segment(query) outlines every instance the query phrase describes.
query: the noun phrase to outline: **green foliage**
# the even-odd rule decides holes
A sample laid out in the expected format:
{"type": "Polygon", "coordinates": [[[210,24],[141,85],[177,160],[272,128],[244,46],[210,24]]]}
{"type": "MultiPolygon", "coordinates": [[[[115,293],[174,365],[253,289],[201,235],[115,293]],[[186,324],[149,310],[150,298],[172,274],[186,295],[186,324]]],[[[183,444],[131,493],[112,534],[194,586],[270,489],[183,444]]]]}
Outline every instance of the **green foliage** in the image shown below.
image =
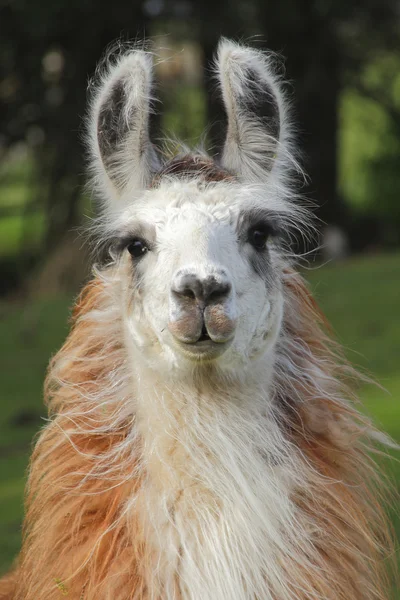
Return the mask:
{"type": "Polygon", "coordinates": [[[27,215],[21,214],[4,218],[0,220],[0,256],[18,256],[22,247],[26,251],[31,251],[39,247],[42,240],[45,228],[44,229],[45,216],[42,211],[32,215],[27,215]]]}
{"type": "Polygon", "coordinates": [[[369,164],[380,155],[385,147],[383,138],[388,134],[390,126],[389,120],[383,108],[373,100],[363,97],[351,88],[344,91],[341,99],[340,122],[339,169],[339,187],[346,200],[357,209],[367,211],[374,207],[375,198],[371,197],[369,186],[369,164]]]}
{"type": "Polygon", "coordinates": [[[15,156],[9,160],[3,162],[0,169],[0,258],[7,257],[18,257],[22,250],[31,252],[37,249],[42,241],[45,229],[45,218],[43,206],[34,204],[35,197],[40,198],[41,187],[38,182],[38,178],[34,162],[31,153],[23,152],[21,157],[15,156]]]}
{"type": "Polygon", "coordinates": [[[206,120],[206,111],[205,94],[204,90],[194,85],[181,85],[170,86],[167,96],[164,116],[162,121],[163,129],[168,137],[175,138],[186,143],[190,146],[197,145],[204,131],[206,120]]]}
{"type": "MultiPolygon", "coordinates": [[[[347,201],[357,212],[376,216],[389,227],[394,224],[400,227],[400,204],[398,200],[398,191],[400,187],[400,171],[398,167],[400,155],[400,54],[393,52],[380,52],[363,70],[355,87],[351,85],[342,93],[340,113],[339,176],[339,189],[347,201]]],[[[394,242],[400,242],[400,236],[394,236],[394,242]]]]}

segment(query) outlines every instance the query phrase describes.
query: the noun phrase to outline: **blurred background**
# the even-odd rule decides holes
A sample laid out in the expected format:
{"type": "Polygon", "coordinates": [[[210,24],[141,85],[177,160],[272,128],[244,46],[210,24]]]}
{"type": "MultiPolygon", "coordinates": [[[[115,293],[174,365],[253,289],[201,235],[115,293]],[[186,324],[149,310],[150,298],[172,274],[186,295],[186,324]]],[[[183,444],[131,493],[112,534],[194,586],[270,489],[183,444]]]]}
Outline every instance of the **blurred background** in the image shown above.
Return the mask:
{"type": "MultiPolygon", "coordinates": [[[[2,368],[0,391],[0,573],[8,567],[19,549],[25,475],[33,436],[43,424],[42,383],[48,360],[67,336],[69,309],[77,292],[90,271],[89,252],[78,229],[93,213],[92,199],[84,190],[85,162],[82,138],[88,83],[102,54],[111,43],[151,37],[163,60],[156,70],[163,115],[154,118],[154,138],[172,135],[195,145],[208,125],[208,143],[217,141],[222,114],[209,65],[221,34],[283,55],[305,169],[311,180],[302,191],[316,203],[324,251],[310,255],[312,265],[304,272],[353,363],[370,372],[387,391],[373,386],[360,390],[365,408],[385,430],[400,442],[400,23],[400,0],[115,0],[111,3],[92,0],[0,0],[0,361],[2,368]]],[[[388,466],[396,486],[400,487],[400,469],[393,460],[388,466]]],[[[400,532],[396,505],[392,510],[394,526],[400,532]]]]}

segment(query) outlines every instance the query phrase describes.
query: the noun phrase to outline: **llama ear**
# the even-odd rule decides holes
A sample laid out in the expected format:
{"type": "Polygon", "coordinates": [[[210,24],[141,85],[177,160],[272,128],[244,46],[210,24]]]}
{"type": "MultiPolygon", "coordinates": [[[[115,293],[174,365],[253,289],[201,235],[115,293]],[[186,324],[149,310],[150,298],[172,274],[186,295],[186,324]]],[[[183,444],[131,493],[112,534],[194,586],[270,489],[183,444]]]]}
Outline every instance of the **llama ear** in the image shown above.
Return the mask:
{"type": "Polygon", "coordinates": [[[149,185],[153,174],[159,167],[159,160],[155,149],[149,138],[149,120],[151,100],[152,72],[152,56],[143,50],[136,50],[121,57],[116,64],[108,67],[100,82],[91,105],[89,119],[92,165],[96,181],[113,196],[119,196],[126,189],[132,191],[144,188],[149,185]]]}
{"type": "Polygon", "coordinates": [[[216,61],[216,70],[227,115],[227,132],[222,152],[221,163],[227,169],[236,173],[245,180],[254,181],[264,180],[280,156],[285,153],[287,142],[286,107],[277,77],[273,70],[269,56],[260,51],[242,46],[223,38],[219,44],[216,61]]]}

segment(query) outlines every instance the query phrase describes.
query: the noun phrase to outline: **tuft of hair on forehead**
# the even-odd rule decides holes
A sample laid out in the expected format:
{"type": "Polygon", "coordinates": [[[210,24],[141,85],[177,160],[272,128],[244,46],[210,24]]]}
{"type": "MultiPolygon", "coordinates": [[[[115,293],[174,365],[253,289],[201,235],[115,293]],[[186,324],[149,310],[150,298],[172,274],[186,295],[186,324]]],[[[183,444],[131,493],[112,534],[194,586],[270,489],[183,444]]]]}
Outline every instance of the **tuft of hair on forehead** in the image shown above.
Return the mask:
{"type": "Polygon", "coordinates": [[[233,182],[237,180],[235,176],[219,165],[212,159],[203,155],[197,154],[184,154],[186,155],[177,156],[173,158],[163,166],[163,167],[155,176],[151,184],[152,189],[158,186],[163,178],[193,179],[197,179],[205,183],[229,182],[233,182]]]}

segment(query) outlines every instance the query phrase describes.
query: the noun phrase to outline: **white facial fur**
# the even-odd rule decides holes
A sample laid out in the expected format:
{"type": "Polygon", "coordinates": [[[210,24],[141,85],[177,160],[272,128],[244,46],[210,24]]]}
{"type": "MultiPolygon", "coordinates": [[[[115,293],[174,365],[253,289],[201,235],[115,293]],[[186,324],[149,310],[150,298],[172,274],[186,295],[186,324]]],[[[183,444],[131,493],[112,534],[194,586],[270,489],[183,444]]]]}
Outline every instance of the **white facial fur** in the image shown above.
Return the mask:
{"type": "Polygon", "coordinates": [[[233,339],[224,352],[216,359],[221,367],[228,368],[246,364],[250,359],[272,347],[279,329],[283,302],[280,287],[279,271],[281,266],[272,239],[262,257],[257,256],[265,265],[265,275],[256,272],[251,261],[257,251],[237,233],[239,216],[251,211],[252,206],[241,185],[221,183],[205,187],[193,182],[168,182],[156,190],[148,191],[140,202],[123,212],[120,219],[124,236],[129,240],[129,231],[145,230],[152,243],[152,249],[139,259],[132,259],[127,250],[121,250],[119,270],[123,291],[124,318],[131,336],[141,355],[153,359],[156,353],[158,369],[161,354],[166,366],[181,365],[197,359],[186,347],[178,342],[168,329],[168,324],[176,308],[171,288],[176,273],[182,270],[193,272],[200,277],[224,270],[232,289],[226,304],[226,312],[236,323],[233,339]],[[133,285],[122,285],[126,279],[133,285]]]}

